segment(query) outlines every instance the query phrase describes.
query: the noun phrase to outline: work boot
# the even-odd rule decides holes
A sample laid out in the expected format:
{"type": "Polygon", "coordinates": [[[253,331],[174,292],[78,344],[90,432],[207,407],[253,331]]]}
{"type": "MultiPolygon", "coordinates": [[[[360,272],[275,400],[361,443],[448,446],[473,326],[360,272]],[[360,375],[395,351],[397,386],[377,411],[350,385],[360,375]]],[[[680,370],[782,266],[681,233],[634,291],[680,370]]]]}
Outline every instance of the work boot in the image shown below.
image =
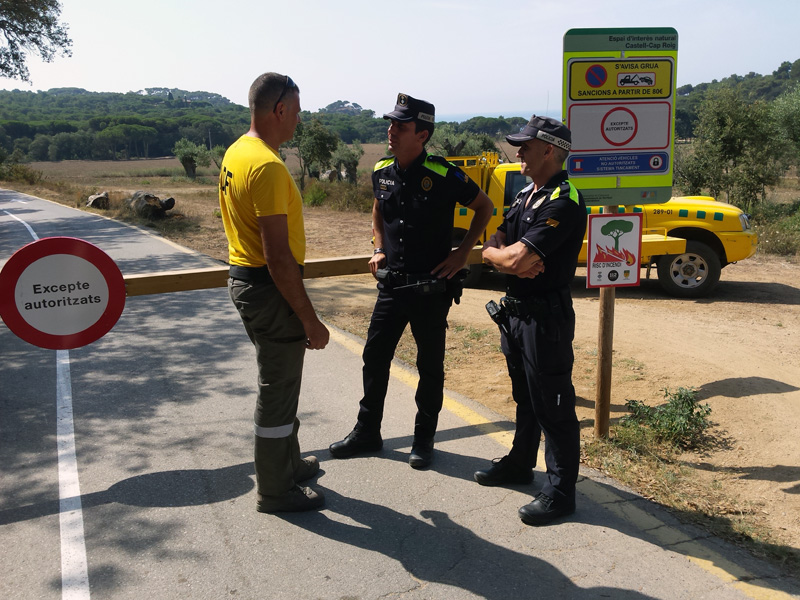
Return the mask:
{"type": "Polygon", "coordinates": [[[520,508],[518,512],[522,521],[527,524],[536,526],[545,525],[563,516],[569,515],[575,512],[575,502],[574,498],[570,500],[566,499],[557,501],[540,491],[532,502],[520,508]]]}
{"type": "Polygon", "coordinates": [[[371,452],[376,452],[382,449],[383,443],[380,433],[368,433],[355,428],[344,440],[334,443],[329,446],[329,450],[332,456],[340,459],[371,452]]]}
{"type": "Polygon", "coordinates": [[[309,479],[316,475],[319,471],[320,467],[318,459],[314,456],[309,456],[305,458],[301,458],[300,462],[295,469],[293,476],[295,482],[298,483],[309,479]]]}
{"type": "Polygon", "coordinates": [[[296,485],[286,492],[275,496],[265,496],[257,493],[257,511],[264,513],[287,512],[296,512],[316,509],[324,505],[324,497],[322,492],[318,492],[309,487],[303,487],[296,485]]]}
{"type": "Polygon", "coordinates": [[[523,468],[512,461],[510,457],[507,455],[499,459],[493,459],[491,467],[486,470],[482,470],[474,472],[474,478],[480,485],[489,486],[494,486],[512,484],[528,484],[532,483],[534,477],[532,469],[523,468]]]}
{"type": "Polygon", "coordinates": [[[425,442],[414,440],[409,458],[409,465],[415,469],[422,469],[427,467],[431,464],[433,456],[434,444],[432,439],[425,442]]]}

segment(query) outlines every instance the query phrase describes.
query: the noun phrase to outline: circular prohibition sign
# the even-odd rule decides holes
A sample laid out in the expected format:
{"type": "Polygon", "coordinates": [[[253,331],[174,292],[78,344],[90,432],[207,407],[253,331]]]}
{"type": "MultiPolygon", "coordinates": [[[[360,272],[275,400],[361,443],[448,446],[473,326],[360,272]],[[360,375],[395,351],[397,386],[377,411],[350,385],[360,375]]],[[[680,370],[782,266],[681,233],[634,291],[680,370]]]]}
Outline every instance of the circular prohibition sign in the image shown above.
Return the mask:
{"type": "Polygon", "coordinates": [[[51,237],[37,240],[22,247],[13,254],[0,271],[0,316],[12,332],[22,339],[39,347],[57,350],[79,348],[99,339],[113,328],[122,313],[125,303],[125,284],[122,274],[114,261],[98,247],[81,239],[66,237],[51,237]]]}

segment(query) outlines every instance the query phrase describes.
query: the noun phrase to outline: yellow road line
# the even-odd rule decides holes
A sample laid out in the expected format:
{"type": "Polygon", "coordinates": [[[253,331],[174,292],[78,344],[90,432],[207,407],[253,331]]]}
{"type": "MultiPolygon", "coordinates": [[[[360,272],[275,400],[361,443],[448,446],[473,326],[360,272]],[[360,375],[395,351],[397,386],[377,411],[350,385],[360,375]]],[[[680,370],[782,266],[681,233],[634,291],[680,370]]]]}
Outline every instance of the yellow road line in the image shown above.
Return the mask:
{"type": "MultiPolygon", "coordinates": [[[[682,532],[670,526],[601,485],[589,479],[584,479],[579,483],[581,493],[619,517],[633,524],[664,547],[683,555],[690,561],[755,600],[790,600],[793,596],[767,587],[766,581],[760,585],[751,573],[694,540],[682,532]]],[[[475,427],[508,449],[512,446],[513,433],[505,430],[445,393],[443,407],[470,425],[475,427]]],[[[363,342],[357,341],[335,329],[330,327],[331,340],[360,356],[363,350],[363,342]]],[[[415,390],[419,377],[413,372],[392,362],[391,376],[415,390]]],[[[538,458],[543,462],[541,450],[538,458]]]]}

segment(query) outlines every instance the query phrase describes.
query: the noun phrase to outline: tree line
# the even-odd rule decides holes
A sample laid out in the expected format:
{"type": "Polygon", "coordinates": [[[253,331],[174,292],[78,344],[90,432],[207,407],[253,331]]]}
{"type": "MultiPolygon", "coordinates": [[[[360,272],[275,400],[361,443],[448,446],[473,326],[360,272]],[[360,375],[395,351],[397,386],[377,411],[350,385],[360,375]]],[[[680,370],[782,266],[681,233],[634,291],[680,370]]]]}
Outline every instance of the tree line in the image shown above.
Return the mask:
{"type": "MultiPolygon", "coordinates": [[[[216,146],[226,147],[248,128],[249,110],[217,94],[165,88],[153,88],[127,93],[90,92],[79,88],[56,88],[46,91],[0,91],[0,149],[18,161],[53,161],[74,159],[109,160],[156,157],[172,154],[175,145],[181,138],[210,150],[216,146]]],[[[383,143],[386,139],[386,122],[372,111],[346,101],[337,101],[316,112],[303,111],[300,116],[304,124],[319,123],[346,144],[383,143]]],[[[446,126],[450,136],[482,135],[497,139],[520,128],[526,121],[520,117],[505,118],[475,117],[462,123],[438,123],[446,126]]]]}
{"type": "Polygon", "coordinates": [[[733,90],[746,102],[771,102],[800,83],[800,58],[793,62],[785,61],[771,74],[763,75],[751,72],[743,76],[734,74],[722,79],[696,85],[688,84],[676,88],[675,123],[675,134],[678,139],[689,139],[695,137],[695,130],[700,120],[700,109],[708,95],[721,90],[733,90]]]}
{"type": "MultiPolygon", "coordinates": [[[[249,127],[249,110],[215,93],[167,88],[152,88],[126,93],[91,92],[78,88],[56,88],[44,92],[0,91],[0,161],[17,162],[77,159],[122,159],[177,155],[191,177],[197,165],[208,164],[249,127]]],[[[790,165],[797,164],[800,133],[800,59],[784,63],[770,75],[732,76],[713,82],[677,88],[675,137],[694,141],[676,149],[675,185],[689,194],[705,190],[745,206],[765,196],[767,188],[775,184],[790,165]]],[[[334,169],[353,181],[354,175],[346,170],[363,152],[357,144],[386,142],[386,122],[374,112],[349,101],[338,100],[315,112],[303,111],[295,139],[283,151],[297,153],[303,168],[303,178],[334,169]]],[[[495,142],[522,127],[527,119],[479,116],[460,123],[439,122],[428,148],[444,155],[476,154],[497,148],[495,142]]]]}
{"type": "Polygon", "coordinates": [[[20,162],[75,159],[106,160],[141,158],[170,155],[176,142],[182,138],[211,147],[218,145],[227,146],[249,126],[249,110],[217,94],[162,88],[149,88],[137,92],[121,93],[96,93],[77,88],[56,88],[44,92],[14,91],[0,91],[0,149],[20,162]]]}
{"type": "MultiPolygon", "coordinates": [[[[56,88],[44,92],[0,91],[0,151],[13,156],[18,162],[75,159],[112,159],[142,158],[169,155],[177,142],[182,139],[210,149],[218,145],[226,147],[248,128],[249,110],[215,93],[165,88],[152,88],[126,93],[89,92],[79,88],[56,88]]],[[[747,103],[772,102],[800,82],[800,59],[792,63],[785,61],[771,74],[732,75],[719,81],[682,86],[676,90],[675,130],[677,139],[690,139],[696,136],[702,107],[707,97],[721,90],[732,90],[747,103]]],[[[348,101],[338,100],[315,112],[301,112],[302,123],[317,121],[347,144],[382,143],[386,138],[386,124],[375,112],[348,101]]],[[[447,131],[449,141],[441,145],[444,150],[458,148],[458,143],[475,135],[497,140],[523,126],[526,119],[478,116],[460,123],[438,123],[439,128],[447,131]]]]}

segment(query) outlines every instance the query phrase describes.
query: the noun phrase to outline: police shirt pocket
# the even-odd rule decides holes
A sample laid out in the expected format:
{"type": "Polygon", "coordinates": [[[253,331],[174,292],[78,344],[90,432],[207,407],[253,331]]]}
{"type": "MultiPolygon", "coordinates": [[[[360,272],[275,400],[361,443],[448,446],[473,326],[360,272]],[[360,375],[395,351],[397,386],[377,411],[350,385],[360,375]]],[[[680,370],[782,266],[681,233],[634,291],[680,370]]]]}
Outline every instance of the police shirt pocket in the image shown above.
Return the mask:
{"type": "Polygon", "coordinates": [[[386,203],[391,197],[391,192],[387,190],[379,190],[376,195],[378,202],[379,208],[382,214],[385,214],[386,210],[386,203]]]}
{"type": "Polygon", "coordinates": [[[521,204],[522,203],[518,203],[514,202],[516,203],[512,203],[505,215],[505,218],[509,218],[516,214],[520,210],[521,204]]]}

